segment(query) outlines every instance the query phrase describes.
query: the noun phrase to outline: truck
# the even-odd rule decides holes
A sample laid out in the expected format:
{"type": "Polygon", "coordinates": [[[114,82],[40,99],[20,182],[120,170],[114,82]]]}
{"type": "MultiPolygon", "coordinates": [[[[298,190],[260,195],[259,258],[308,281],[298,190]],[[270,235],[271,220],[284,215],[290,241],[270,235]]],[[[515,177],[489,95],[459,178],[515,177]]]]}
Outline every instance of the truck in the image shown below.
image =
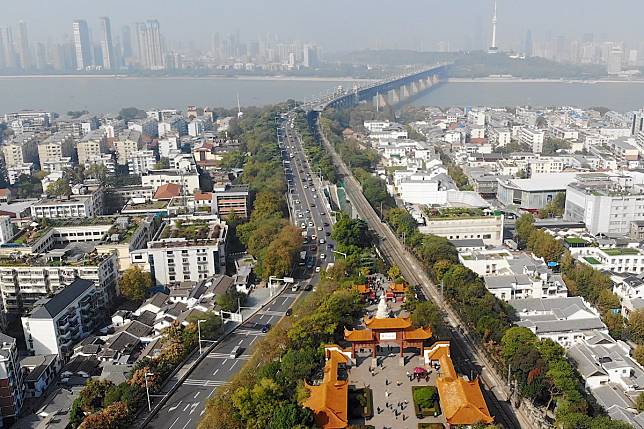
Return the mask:
{"type": "Polygon", "coordinates": [[[307,252],[305,251],[301,251],[300,253],[299,264],[300,266],[304,266],[306,262],[306,257],[307,252]]]}

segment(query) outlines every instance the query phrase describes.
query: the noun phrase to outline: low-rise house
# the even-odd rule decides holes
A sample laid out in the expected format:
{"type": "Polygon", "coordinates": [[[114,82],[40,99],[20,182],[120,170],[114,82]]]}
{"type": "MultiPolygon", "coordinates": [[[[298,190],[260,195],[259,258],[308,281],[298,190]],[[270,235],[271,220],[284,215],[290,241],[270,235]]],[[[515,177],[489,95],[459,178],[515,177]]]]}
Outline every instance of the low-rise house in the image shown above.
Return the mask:
{"type": "Polygon", "coordinates": [[[48,355],[43,355],[29,356],[22,359],[20,363],[24,373],[25,398],[40,398],[46,390],[56,378],[61,368],[61,361],[55,353],[48,355]]]}
{"type": "Polygon", "coordinates": [[[608,334],[608,329],[601,319],[598,311],[593,308],[580,297],[567,297],[565,298],[535,299],[536,298],[510,300],[509,304],[515,309],[520,320],[515,324],[528,328],[541,339],[550,339],[567,349],[579,342],[594,336],[598,333],[608,334]]]}

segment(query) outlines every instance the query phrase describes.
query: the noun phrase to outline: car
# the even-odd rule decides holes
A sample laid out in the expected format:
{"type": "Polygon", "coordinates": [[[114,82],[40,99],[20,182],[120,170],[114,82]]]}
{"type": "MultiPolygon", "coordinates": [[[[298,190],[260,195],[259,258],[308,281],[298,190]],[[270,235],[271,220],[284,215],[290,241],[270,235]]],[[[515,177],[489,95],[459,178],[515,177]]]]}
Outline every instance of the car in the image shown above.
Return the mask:
{"type": "Polygon", "coordinates": [[[261,332],[263,333],[267,333],[270,329],[271,325],[269,323],[262,325],[261,332]]]}
{"type": "Polygon", "coordinates": [[[317,194],[313,194],[313,198],[316,199],[317,199],[317,194]]]}
{"type": "Polygon", "coordinates": [[[290,308],[288,308],[285,313],[286,316],[291,316],[292,312],[292,309],[290,308]]]}
{"type": "MultiPolygon", "coordinates": [[[[320,214],[321,216],[325,216],[327,214],[325,212],[321,212],[320,214]]],[[[326,224],[325,222],[325,226],[328,226],[327,222],[326,224]]]]}
{"type": "Polygon", "coordinates": [[[319,244],[323,244],[325,243],[325,239],[324,238],[320,238],[319,240],[319,244]]]}
{"type": "Polygon", "coordinates": [[[318,265],[315,269],[315,272],[318,273],[319,273],[321,269],[318,265]]]}
{"type": "Polygon", "coordinates": [[[320,254],[320,258],[324,260],[325,258],[326,260],[326,255],[327,254],[324,253],[320,254]]]}
{"type": "Polygon", "coordinates": [[[241,351],[241,347],[238,345],[234,347],[229,354],[229,358],[234,359],[239,355],[241,351]]]}
{"type": "Polygon", "coordinates": [[[301,226],[302,229],[306,229],[307,227],[305,223],[302,223],[301,226]]]}
{"type": "Polygon", "coordinates": [[[323,230],[322,226],[318,226],[317,229],[318,231],[322,231],[323,230]]]}
{"type": "Polygon", "coordinates": [[[334,245],[330,243],[328,245],[327,243],[327,248],[329,249],[333,249],[334,247],[334,245]]]}
{"type": "Polygon", "coordinates": [[[331,232],[327,231],[325,232],[325,236],[330,237],[331,236],[331,232]]]}
{"type": "Polygon", "coordinates": [[[303,218],[303,214],[302,213],[298,213],[298,217],[301,218],[303,218]]]}
{"type": "Polygon", "coordinates": [[[310,207],[314,208],[315,207],[316,207],[315,203],[311,203],[310,207]]]}
{"type": "Polygon", "coordinates": [[[317,236],[314,234],[311,236],[312,240],[317,240],[317,236]]]}
{"type": "Polygon", "coordinates": [[[314,227],[314,226],[313,222],[308,222],[308,226],[310,227],[314,227]]]}
{"type": "Polygon", "coordinates": [[[330,226],[328,222],[324,222],[323,225],[326,227],[330,226]]]}
{"type": "Polygon", "coordinates": [[[292,293],[293,292],[297,292],[299,288],[299,286],[296,282],[291,288],[292,293]]]}
{"type": "Polygon", "coordinates": [[[308,189],[308,186],[306,185],[303,186],[304,189],[308,189]]]}
{"type": "Polygon", "coordinates": [[[305,291],[309,291],[312,290],[313,286],[309,283],[305,285],[304,289],[305,291]]]}

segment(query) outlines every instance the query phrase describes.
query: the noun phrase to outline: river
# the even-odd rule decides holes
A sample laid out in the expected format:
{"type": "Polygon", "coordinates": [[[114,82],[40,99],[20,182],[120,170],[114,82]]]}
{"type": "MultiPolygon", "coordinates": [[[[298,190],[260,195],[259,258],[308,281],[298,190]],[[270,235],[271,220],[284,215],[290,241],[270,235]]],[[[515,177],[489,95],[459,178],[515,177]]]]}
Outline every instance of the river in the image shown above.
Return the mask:
{"type": "MultiPolygon", "coordinates": [[[[145,109],[152,108],[173,108],[184,109],[189,105],[221,107],[235,107],[238,93],[242,105],[264,105],[292,98],[300,100],[332,90],[340,85],[349,88],[354,84],[352,79],[243,78],[193,78],[189,77],[154,78],[80,77],[37,77],[0,77],[0,113],[26,109],[40,109],[62,113],[72,110],[86,110],[97,113],[118,112],[122,107],[133,106],[145,109]]],[[[548,81],[529,82],[523,81],[471,81],[465,80],[443,84],[415,101],[414,105],[457,106],[474,106],[478,105],[497,106],[535,105],[539,106],[568,105],[583,107],[604,106],[620,111],[636,110],[644,106],[644,82],[607,82],[591,83],[548,81]]]]}

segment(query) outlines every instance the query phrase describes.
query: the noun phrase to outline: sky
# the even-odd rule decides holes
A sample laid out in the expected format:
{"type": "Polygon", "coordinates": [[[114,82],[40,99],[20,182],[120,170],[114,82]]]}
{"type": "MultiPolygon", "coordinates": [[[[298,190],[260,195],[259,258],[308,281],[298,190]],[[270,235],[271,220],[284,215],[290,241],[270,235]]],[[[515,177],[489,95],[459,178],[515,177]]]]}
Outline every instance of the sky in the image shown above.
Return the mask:
{"type": "MultiPolygon", "coordinates": [[[[20,19],[27,23],[30,41],[61,41],[65,33],[69,38],[72,19],[85,18],[92,29],[98,29],[98,16],[110,16],[114,35],[119,34],[122,25],[153,18],[160,21],[162,33],[168,41],[194,42],[206,45],[214,31],[226,34],[239,30],[242,40],[256,39],[260,34],[275,33],[282,39],[297,39],[318,44],[328,51],[346,51],[362,49],[397,48],[435,50],[441,41],[449,42],[452,48],[483,48],[489,44],[493,0],[234,0],[21,0],[1,9],[0,26],[16,26],[20,19]]],[[[590,32],[601,38],[626,41],[638,45],[644,38],[644,28],[639,21],[644,14],[644,0],[498,0],[498,46],[503,49],[518,48],[525,37],[527,29],[531,29],[535,40],[562,35],[577,37],[590,32]]]]}

